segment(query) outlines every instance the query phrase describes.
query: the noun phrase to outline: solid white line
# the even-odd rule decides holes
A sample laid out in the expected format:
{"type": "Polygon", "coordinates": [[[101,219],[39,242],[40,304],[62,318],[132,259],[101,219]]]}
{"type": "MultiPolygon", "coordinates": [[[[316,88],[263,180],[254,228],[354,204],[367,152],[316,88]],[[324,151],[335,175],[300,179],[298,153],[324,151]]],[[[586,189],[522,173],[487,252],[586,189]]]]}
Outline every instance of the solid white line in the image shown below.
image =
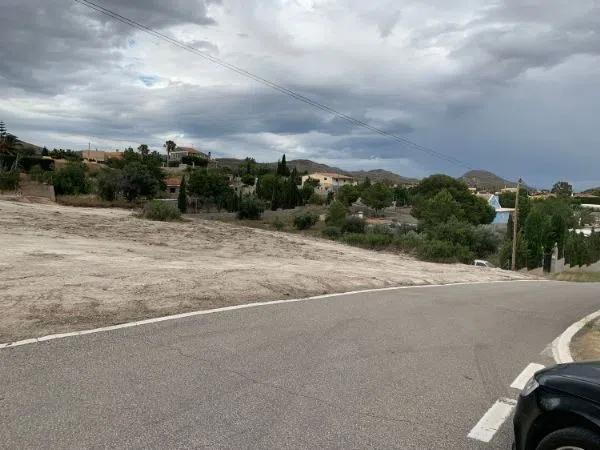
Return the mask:
{"type": "Polygon", "coordinates": [[[600,310],[586,316],[566,329],[558,338],[553,341],[552,346],[552,353],[554,358],[557,363],[569,363],[574,361],[570,350],[570,344],[572,339],[586,324],[600,316],[600,310]]]}
{"type": "Polygon", "coordinates": [[[510,415],[516,404],[516,401],[508,398],[501,398],[490,408],[473,428],[468,435],[469,438],[485,442],[490,442],[493,437],[510,415]]]}
{"type": "Polygon", "coordinates": [[[544,365],[534,363],[530,363],[515,379],[510,386],[510,387],[515,389],[522,390],[525,386],[534,373],[542,369],[544,369],[544,365]]]}
{"type": "Polygon", "coordinates": [[[341,296],[406,289],[445,287],[468,285],[489,284],[515,282],[546,282],[545,280],[531,279],[523,279],[521,280],[504,280],[473,282],[460,282],[456,283],[402,286],[352,291],[340,293],[328,294],[304,298],[279,300],[250,303],[231,306],[213,309],[196,311],[171,315],[124,323],[116,325],[66,333],[54,334],[41,337],[0,344],[0,349],[10,348],[30,344],[64,338],[103,332],[149,324],[201,315],[204,315],[234,310],[289,303],[309,301],[329,298],[341,296]]]}

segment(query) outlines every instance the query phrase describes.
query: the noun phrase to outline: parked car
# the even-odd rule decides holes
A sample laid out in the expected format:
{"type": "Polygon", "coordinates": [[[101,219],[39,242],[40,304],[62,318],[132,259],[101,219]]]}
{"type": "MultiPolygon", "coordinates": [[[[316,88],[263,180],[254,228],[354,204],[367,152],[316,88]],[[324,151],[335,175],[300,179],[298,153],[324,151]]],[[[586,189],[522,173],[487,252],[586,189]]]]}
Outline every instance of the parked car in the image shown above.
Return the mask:
{"type": "Polygon", "coordinates": [[[489,261],[483,260],[475,260],[473,264],[474,266],[483,267],[494,268],[495,266],[491,263],[489,261]]]}
{"type": "Polygon", "coordinates": [[[512,447],[516,450],[600,450],[600,362],[584,362],[580,363],[563,364],[539,371],[529,380],[519,397],[514,417],[514,429],[515,441],[512,447]]]}

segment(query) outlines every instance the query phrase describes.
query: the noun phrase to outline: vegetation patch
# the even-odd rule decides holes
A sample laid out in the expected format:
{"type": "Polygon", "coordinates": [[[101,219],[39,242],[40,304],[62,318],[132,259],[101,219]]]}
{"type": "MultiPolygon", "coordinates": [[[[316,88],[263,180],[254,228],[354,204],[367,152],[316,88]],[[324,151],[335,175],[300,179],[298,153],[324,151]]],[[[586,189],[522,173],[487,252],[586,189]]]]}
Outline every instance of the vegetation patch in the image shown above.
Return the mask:
{"type": "Polygon", "coordinates": [[[150,220],[161,221],[181,221],[181,213],[177,206],[174,202],[169,202],[158,200],[152,200],[147,202],[142,212],[142,217],[150,220]]]}

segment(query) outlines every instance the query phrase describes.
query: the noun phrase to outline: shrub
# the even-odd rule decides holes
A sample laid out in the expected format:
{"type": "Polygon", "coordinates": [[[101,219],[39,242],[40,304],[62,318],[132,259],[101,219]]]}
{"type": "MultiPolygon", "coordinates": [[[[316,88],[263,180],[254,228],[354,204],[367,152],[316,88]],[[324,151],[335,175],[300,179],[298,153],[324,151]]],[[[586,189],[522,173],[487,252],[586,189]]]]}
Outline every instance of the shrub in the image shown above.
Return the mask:
{"type": "Polygon", "coordinates": [[[69,162],[66,166],[55,173],[53,177],[53,183],[56,195],[73,195],[86,194],[89,190],[89,186],[86,179],[85,172],[86,168],[82,163],[74,162],[69,162]]]}
{"type": "Polygon", "coordinates": [[[339,239],[342,234],[341,229],[340,227],[331,226],[327,226],[323,231],[323,235],[330,239],[335,240],[339,239]]]}
{"type": "Polygon", "coordinates": [[[97,192],[100,198],[107,201],[114,201],[120,192],[121,188],[121,173],[117,170],[107,168],[103,168],[96,176],[97,192]]]}
{"type": "Polygon", "coordinates": [[[325,200],[322,196],[315,192],[313,192],[310,196],[308,203],[316,205],[323,205],[325,201],[325,200]]]}
{"type": "Polygon", "coordinates": [[[264,211],[265,207],[263,202],[257,198],[253,196],[248,196],[243,198],[240,202],[239,209],[237,213],[237,218],[241,220],[244,219],[256,220],[260,219],[264,211]]]}
{"type": "Polygon", "coordinates": [[[424,236],[414,231],[409,231],[408,233],[401,235],[395,237],[392,243],[393,247],[399,251],[408,252],[414,252],[424,240],[424,236]]]}
{"type": "Polygon", "coordinates": [[[355,233],[348,233],[343,236],[343,241],[351,245],[375,250],[379,250],[384,249],[390,247],[393,240],[392,236],[388,234],[375,234],[371,233],[367,234],[355,233]]]}
{"type": "Polygon", "coordinates": [[[307,212],[308,213],[303,213],[294,217],[293,223],[295,227],[299,230],[303,230],[311,228],[312,226],[316,224],[318,220],[318,216],[307,212]]]}
{"type": "Polygon", "coordinates": [[[126,165],[125,165],[122,171],[122,189],[127,200],[132,201],[139,197],[153,198],[158,192],[160,187],[160,183],[153,172],[151,168],[140,162],[132,162],[126,165]]]}
{"type": "Polygon", "coordinates": [[[352,216],[347,218],[342,226],[342,233],[364,233],[365,231],[366,224],[365,220],[354,216],[352,216]]]}
{"type": "Polygon", "coordinates": [[[498,249],[500,242],[500,238],[497,233],[486,227],[480,226],[475,229],[473,233],[472,239],[471,249],[477,257],[483,258],[495,253],[498,249]]]}
{"type": "Polygon", "coordinates": [[[379,234],[393,235],[394,234],[394,230],[389,226],[384,224],[376,224],[371,226],[367,229],[368,233],[379,234]]]}
{"type": "Polygon", "coordinates": [[[285,227],[285,223],[283,222],[281,218],[277,217],[275,218],[274,218],[272,222],[272,226],[278,231],[282,231],[285,227]]]}
{"type": "Polygon", "coordinates": [[[419,258],[427,261],[447,263],[457,262],[470,263],[473,261],[473,255],[469,249],[462,245],[435,239],[430,239],[426,240],[423,240],[417,248],[417,254],[419,258]]]}
{"type": "Polygon", "coordinates": [[[158,200],[153,200],[146,203],[143,210],[142,216],[146,219],[160,221],[176,221],[181,220],[181,213],[175,203],[158,200]]]}
{"type": "Polygon", "coordinates": [[[31,180],[42,183],[47,183],[51,181],[51,172],[45,170],[39,165],[34,165],[29,171],[29,173],[31,180]]]}
{"type": "Polygon", "coordinates": [[[18,187],[19,183],[19,173],[16,171],[7,171],[0,169],[0,191],[5,190],[14,190],[18,187]]]}
{"type": "Polygon", "coordinates": [[[326,220],[326,224],[335,227],[342,227],[345,221],[346,217],[346,209],[341,202],[336,200],[332,202],[328,209],[326,220]]]}
{"type": "Polygon", "coordinates": [[[249,186],[253,186],[255,183],[256,179],[254,175],[250,174],[246,174],[241,177],[242,184],[249,186]]]}

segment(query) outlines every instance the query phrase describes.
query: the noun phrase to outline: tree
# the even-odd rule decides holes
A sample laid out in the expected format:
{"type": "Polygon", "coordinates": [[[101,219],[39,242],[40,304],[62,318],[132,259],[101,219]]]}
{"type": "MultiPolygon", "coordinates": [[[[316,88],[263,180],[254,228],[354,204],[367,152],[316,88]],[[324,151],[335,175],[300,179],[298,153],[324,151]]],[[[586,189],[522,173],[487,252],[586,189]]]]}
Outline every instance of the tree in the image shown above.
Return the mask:
{"type": "Polygon", "coordinates": [[[138,150],[143,157],[148,156],[149,152],[149,148],[148,145],[144,144],[142,144],[138,146],[138,150]]]}
{"type": "Polygon", "coordinates": [[[438,174],[425,178],[412,190],[413,198],[413,204],[412,215],[419,219],[423,218],[424,209],[427,205],[428,200],[433,198],[442,191],[446,191],[458,207],[454,215],[460,220],[469,222],[474,225],[484,224],[488,224],[492,222],[496,214],[494,208],[489,205],[486,200],[472,194],[464,182],[445,175],[438,174]]]}
{"type": "Polygon", "coordinates": [[[69,162],[61,169],[56,172],[53,176],[53,182],[55,193],[58,195],[73,195],[86,194],[89,189],[85,174],[86,166],[81,163],[73,162],[69,162]]]}
{"type": "Polygon", "coordinates": [[[360,192],[358,186],[351,185],[347,184],[340,187],[335,198],[345,205],[349,206],[356,202],[360,196],[360,192]]]}
{"type": "Polygon", "coordinates": [[[192,195],[198,198],[204,205],[215,205],[219,211],[224,207],[228,199],[233,195],[233,191],[229,185],[227,176],[218,170],[201,170],[197,169],[192,171],[187,182],[187,191],[192,195]]]}
{"type": "Polygon", "coordinates": [[[393,191],[393,196],[396,203],[396,207],[401,207],[406,206],[410,204],[410,196],[408,188],[404,186],[396,186],[393,191]]]}
{"type": "Polygon", "coordinates": [[[573,189],[572,185],[565,181],[557,181],[553,186],[551,192],[555,194],[559,197],[571,197],[573,193],[573,189]]]}
{"type": "Polygon", "coordinates": [[[369,187],[363,192],[361,197],[363,202],[368,206],[374,209],[377,214],[382,210],[387,207],[391,206],[393,200],[393,196],[392,191],[383,183],[379,182],[374,184],[369,187]]]}
{"type": "Polygon", "coordinates": [[[287,166],[285,153],[280,161],[278,161],[277,170],[277,175],[281,176],[286,177],[290,175],[290,172],[287,166]]]}
{"type": "Polygon", "coordinates": [[[98,195],[103,199],[109,201],[114,201],[120,192],[122,186],[121,171],[117,169],[103,168],[96,177],[98,195]]]}
{"type": "Polygon", "coordinates": [[[421,202],[419,213],[419,219],[426,228],[449,221],[451,218],[462,219],[462,211],[460,206],[456,200],[452,196],[448,190],[444,189],[431,198],[421,202]]]}
{"type": "Polygon", "coordinates": [[[167,140],[164,145],[165,150],[166,149],[167,155],[167,159],[169,162],[171,152],[175,150],[177,146],[175,142],[171,140],[167,140]]]}
{"type": "Polygon", "coordinates": [[[342,227],[346,219],[346,215],[347,213],[346,208],[343,203],[335,199],[329,206],[326,218],[326,224],[330,226],[342,227]]]}
{"type": "Polygon", "coordinates": [[[122,192],[130,203],[139,197],[145,197],[150,199],[156,196],[160,188],[160,184],[159,182],[149,167],[138,161],[135,161],[125,165],[122,171],[122,192]]]}
{"type": "Polygon", "coordinates": [[[45,147],[43,147],[42,152],[42,156],[49,156],[49,152],[47,148],[45,147]]]}
{"type": "Polygon", "coordinates": [[[178,207],[181,213],[186,213],[187,211],[187,196],[186,183],[185,176],[183,176],[181,181],[178,196],[178,207]]]}
{"type": "Polygon", "coordinates": [[[2,121],[0,121],[0,139],[4,138],[6,135],[7,131],[5,123],[2,121]]]}

